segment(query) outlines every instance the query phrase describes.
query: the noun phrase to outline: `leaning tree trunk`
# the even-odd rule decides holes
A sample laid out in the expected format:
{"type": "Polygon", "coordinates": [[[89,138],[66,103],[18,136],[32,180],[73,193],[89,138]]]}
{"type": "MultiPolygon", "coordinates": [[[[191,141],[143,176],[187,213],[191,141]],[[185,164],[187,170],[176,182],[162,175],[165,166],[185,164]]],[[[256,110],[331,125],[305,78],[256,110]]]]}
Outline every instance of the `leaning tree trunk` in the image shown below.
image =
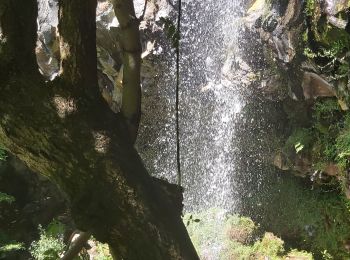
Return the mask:
{"type": "Polygon", "coordinates": [[[123,80],[122,84],[123,86],[122,101],[121,114],[125,117],[128,128],[129,135],[132,142],[136,141],[141,114],[141,98],[140,77],[135,77],[135,75],[140,75],[141,67],[141,55],[142,49],[140,41],[139,28],[139,21],[136,16],[133,4],[133,1],[117,0],[112,0],[115,12],[119,22],[120,35],[119,40],[123,56],[123,80]]]}
{"type": "Polygon", "coordinates": [[[60,32],[61,68],[60,77],[53,82],[45,83],[38,72],[34,54],[36,34],[37,0],[0,0],[0,24],[2,33],[0,47],[0,141],[8,151],[16,155],[35,171],[46,176],[59,186],[70,201],[72,214],[77,225],[81,230],[91,232],[98,240],[108,243],[114,255],[120,259],[199,259],[181,220],[181,190],[149,176],[132,144],[124,116],[114,115],[98,93],[96,73],[95,22],[96,0],[60,0],[60,32]]]}

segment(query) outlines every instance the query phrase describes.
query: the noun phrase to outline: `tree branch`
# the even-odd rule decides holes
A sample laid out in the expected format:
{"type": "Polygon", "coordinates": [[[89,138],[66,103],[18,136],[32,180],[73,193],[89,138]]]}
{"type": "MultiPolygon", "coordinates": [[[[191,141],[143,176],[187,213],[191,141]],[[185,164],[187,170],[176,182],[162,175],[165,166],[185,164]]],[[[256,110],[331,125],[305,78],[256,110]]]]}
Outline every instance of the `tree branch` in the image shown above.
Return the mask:
{"type": "Polygon", "coordinates": [[[73,241],[72,242],[69,248],[65,253],[63,257],[61,257],[61,260],[73,260],[80,252],[87,242],[91,236],[91,233],[89,232],[80,232],[78,237],[73,241]]]}
{"type": "Polygon", "coordinates": [[[132,0],[113,0],[114,10],[117,18],[119,22],[121,31],[120,44],[123,51],[123,89],[122,106],[121,111],[127,122],[130,137],[133,143],[136,141],[137,134],[141,115],[141,94],[140,81],[141,59],[141,55],[142,49],[140,41],[139,28],[139,21],[136,16],[132,0]]]}

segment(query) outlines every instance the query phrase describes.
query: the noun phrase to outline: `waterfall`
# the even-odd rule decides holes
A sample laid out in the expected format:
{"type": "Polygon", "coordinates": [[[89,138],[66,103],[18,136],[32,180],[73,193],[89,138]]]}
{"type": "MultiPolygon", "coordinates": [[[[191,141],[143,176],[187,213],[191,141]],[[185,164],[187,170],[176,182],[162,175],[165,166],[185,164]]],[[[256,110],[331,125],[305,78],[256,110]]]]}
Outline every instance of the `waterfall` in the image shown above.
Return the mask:
{"type": "MultiPolygon", "coordinates": [[[[241,191],[238,186],[236,173],[239,169],[238,135],[236,129],[236,123],[243,118],[241,111],[245,103],[244,88],[241,83],[240,75],[236,73],[241,50],[240,45],[242,15],[244,10],[245,0],[209,0],[205,1],[195,0],[183,0],[181,28],[180,57],[180,152],[182,175],[182,185],[185,189],[184,197],[185,211],[198,211],[214,207],[235,211],[239,202],[241,191]]],[[[145,108],[138,141],[138,148],[150,172],[159,177],[165,178],[172,182],[176,181],[175,100],[175,56],[173,50],[162,48],[163,57],[157,60],[157,66],[161,72],[156,84],[150,87],[145,86],[143,90],[143,104],[145,108]]]]}
{"type": "Polygon", "coordinates": [[[192,210],[199,210],[204,208],[217,207],[233,210],[236,205],[235,177],[237,154],[235,123],[240,114],[244,101],[240,88],[239,82],[234,82],[226,78],[227,69],[234,73],[235,58],[239,53],[239,44],[238,40],[240,28],[240,13],[241,9],[239,1],[231,0],[210,0],[208,1],[185,1],[183,9],[181,52],[181,70],[180,121],[181,157],[183,173],[183,185],[185,189],[185,208],[192,210]]]}

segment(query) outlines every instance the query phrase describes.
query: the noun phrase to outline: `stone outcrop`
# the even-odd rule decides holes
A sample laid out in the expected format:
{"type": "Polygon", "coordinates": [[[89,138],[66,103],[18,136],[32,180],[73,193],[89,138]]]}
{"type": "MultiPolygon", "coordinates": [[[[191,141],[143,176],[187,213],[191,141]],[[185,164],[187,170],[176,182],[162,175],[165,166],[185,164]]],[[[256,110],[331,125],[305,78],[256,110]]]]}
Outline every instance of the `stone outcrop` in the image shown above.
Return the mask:
{"type": "Polygon", "coordinates": [[[302,81],[302,85],[304,97],[306,99],[315,99],[318,97],[332,97],[336,96],[336,93],[333,86],[325,80],[320,76],[315,73],[311,72],[304,72],[303,78],[302,81]]]}
{"type": "MultiPolygon", "coordinates": [[[[96,12],[96,21],[97,25],[96,38],[98,61],[98,79],[99,85],[102,95],[108,103],[113,111],[118,112],[121,106],[122,98],[122,70],[121,51],[118,42],[118,22],[114,13],[112,4],[106,0],[99,0],[96,12]]],[[[152,83],[156,75],[152,61],[154,57],[150,58],[149,56],[158,56],[162,50],[162,43],[159,42],[159,37],[154,37],[162,31],[162,25],[159,21],[161,17],[168,17],[174,8],[165,0],[154,0],[150,1],[136,0],[134,2],[136,14],[140,21],[140,29],[142,36],[142,41],[143,51],[142,56],[143,60],[141,76],[143,85],[152,83]]],[[[59,44],[57,36],[58,30],[58,0],[39,0],[38,37],[36,52],[38,65],[41,73],[49,80],[53,80],[59,72],[59,44]]]]}
{"type": "Polygon", "coordinates": [[[350,101],[350,60],[349,7],[349,2],[344,0],[304,1],[295,0],[281,1],[256,0],[252,3],[245,16],[244,23],[251,40],[260,52],[255,51],[254,55],[261,65],[259,66],[249,64],[252,72],[257,76],[256,83],[249,85],[259,90],[262,95],[273,101],[278,101],[286,104],[282,113],[286,113],[288,120],[285,131],[287,134],[281,137],[282,143],[270,160],[279,170],[290,171],[297,175],[310,178],[312,181],[321,183],[336,180],[347,183],[343,176],[349,175],[336,163],[339,157],[329,156],[321,159],[324,147],[316,140],[324,135],[332,136],[333,140],[327,145],[339,153],[338,148],[334,148],[336,135],[335,133],[344,135],[342,126],[346,111],[349,109],[350,101]],[[296,129],[310,129],[314,136],[317,131],[319,137],[313,136],[313,143],[301,152],[293,147],[293,151],[283,151],[286,141],[296,129]],[[332,99],[337,100],[339,111],[335,108],[323,107],[324,110],[315,111],[315,102],[332,99]],[[329,119],[336,114],[339,116],[334,118],[334,122],[329,119]],[[323,115],[319,113],[336,113],[331,115],[323,115]],[[337,130],[332,130],[337,123],[337,130]],[[326,109],[336,109],[327,112],[326,109]]]}
{"type": "Polygon", "coordinates": [[[339,45],[346,37],[340,32],[341,39],[337,42],[334,37],[336,30],[341,29],[345,32],[345,28],[348,22],[343,18],[349,7],[348,1],[338,0],[328,0],[321,4],[317,1],[307,1],[291,0],[282,2],[278,1],[256,0],[248,10],[245,19],[246,26],[261,44],[263,51],[262,55],[266,63],[261,81],[261,89],[268,97],[282,89],[286,89],[288,94],[292,99],[299,100],[321,97],[329,97],[336,96],[343,109],[347,109],[349,105],[349,90],[348,73],[345,68],[349,67],[349,54],[341,50],[339,45]],[[327,24],[332,27],[327,32],[322,32],[327,24]]]}

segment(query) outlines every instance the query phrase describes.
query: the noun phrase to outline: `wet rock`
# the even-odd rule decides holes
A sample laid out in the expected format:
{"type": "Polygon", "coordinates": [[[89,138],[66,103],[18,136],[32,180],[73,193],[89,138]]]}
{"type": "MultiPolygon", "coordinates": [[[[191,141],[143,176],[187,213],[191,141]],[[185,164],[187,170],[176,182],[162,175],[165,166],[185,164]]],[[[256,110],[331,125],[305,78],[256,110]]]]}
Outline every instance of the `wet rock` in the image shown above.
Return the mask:
{"type": "Polygon", "coordinates": [[[295,175],[306,176],[312,171],[311,169],[312,164],[310,159],[304,156],[298,155],[297,155],[293,163],[293,171],[297,174],[295,175]]]}
{"type": "Polygon", "coordinates": [[[326,166],[323,171],[324,171],[324,173],[330,176],[339,176],[341,172],[339,168],[336,164],[332,163],[330,163],[327,165],[326,166]]]}
{"type": "Polygon", "coordinates": [[[273,32],[275,30],[278,24],[277,16],[276,18],[274,15],[271,15],[269,16],[265,19],[264,20],[262,23],[262,27],[264,31],[272,33],[270,32],[273,32]]]}
{"type": "Polygon", "coordinates": [[[279,169],[284,171],[289,170],[290,170],[290,166],[287,163],[287,161],[285,157],[282,153],[283,152],[278,152],[275,156],[273,160],[273,165],[277,167],[279,169]]]}
{"type": "Polygon", "coordinates": [[[301,1],[290,1],[282,14],[281,12],[283,9],[278,6],[273,4],[269,1],[261,0],[257,0],[247,12],[247,15],[244,20],[246,25],[249,30],[257,30],[264,44],[266,44],[275,52],[277,58],[285,63],[291,62],[295,56],[295,49],[299,41],[298,33],[300,33],[301,25],[296,23],[301,14],[301,1]],[[290,30],[292,25],[295,30],[290,30]]]}
{"type": "Polygon", "coordinates": [[[320,76],[315,73],[309,72],[305,72],[303,77],[302,86],[305,99],[314,99],[318,97],[332,97],[336,96],[336,91],[333,89],[335,88],[320,76]]]}

